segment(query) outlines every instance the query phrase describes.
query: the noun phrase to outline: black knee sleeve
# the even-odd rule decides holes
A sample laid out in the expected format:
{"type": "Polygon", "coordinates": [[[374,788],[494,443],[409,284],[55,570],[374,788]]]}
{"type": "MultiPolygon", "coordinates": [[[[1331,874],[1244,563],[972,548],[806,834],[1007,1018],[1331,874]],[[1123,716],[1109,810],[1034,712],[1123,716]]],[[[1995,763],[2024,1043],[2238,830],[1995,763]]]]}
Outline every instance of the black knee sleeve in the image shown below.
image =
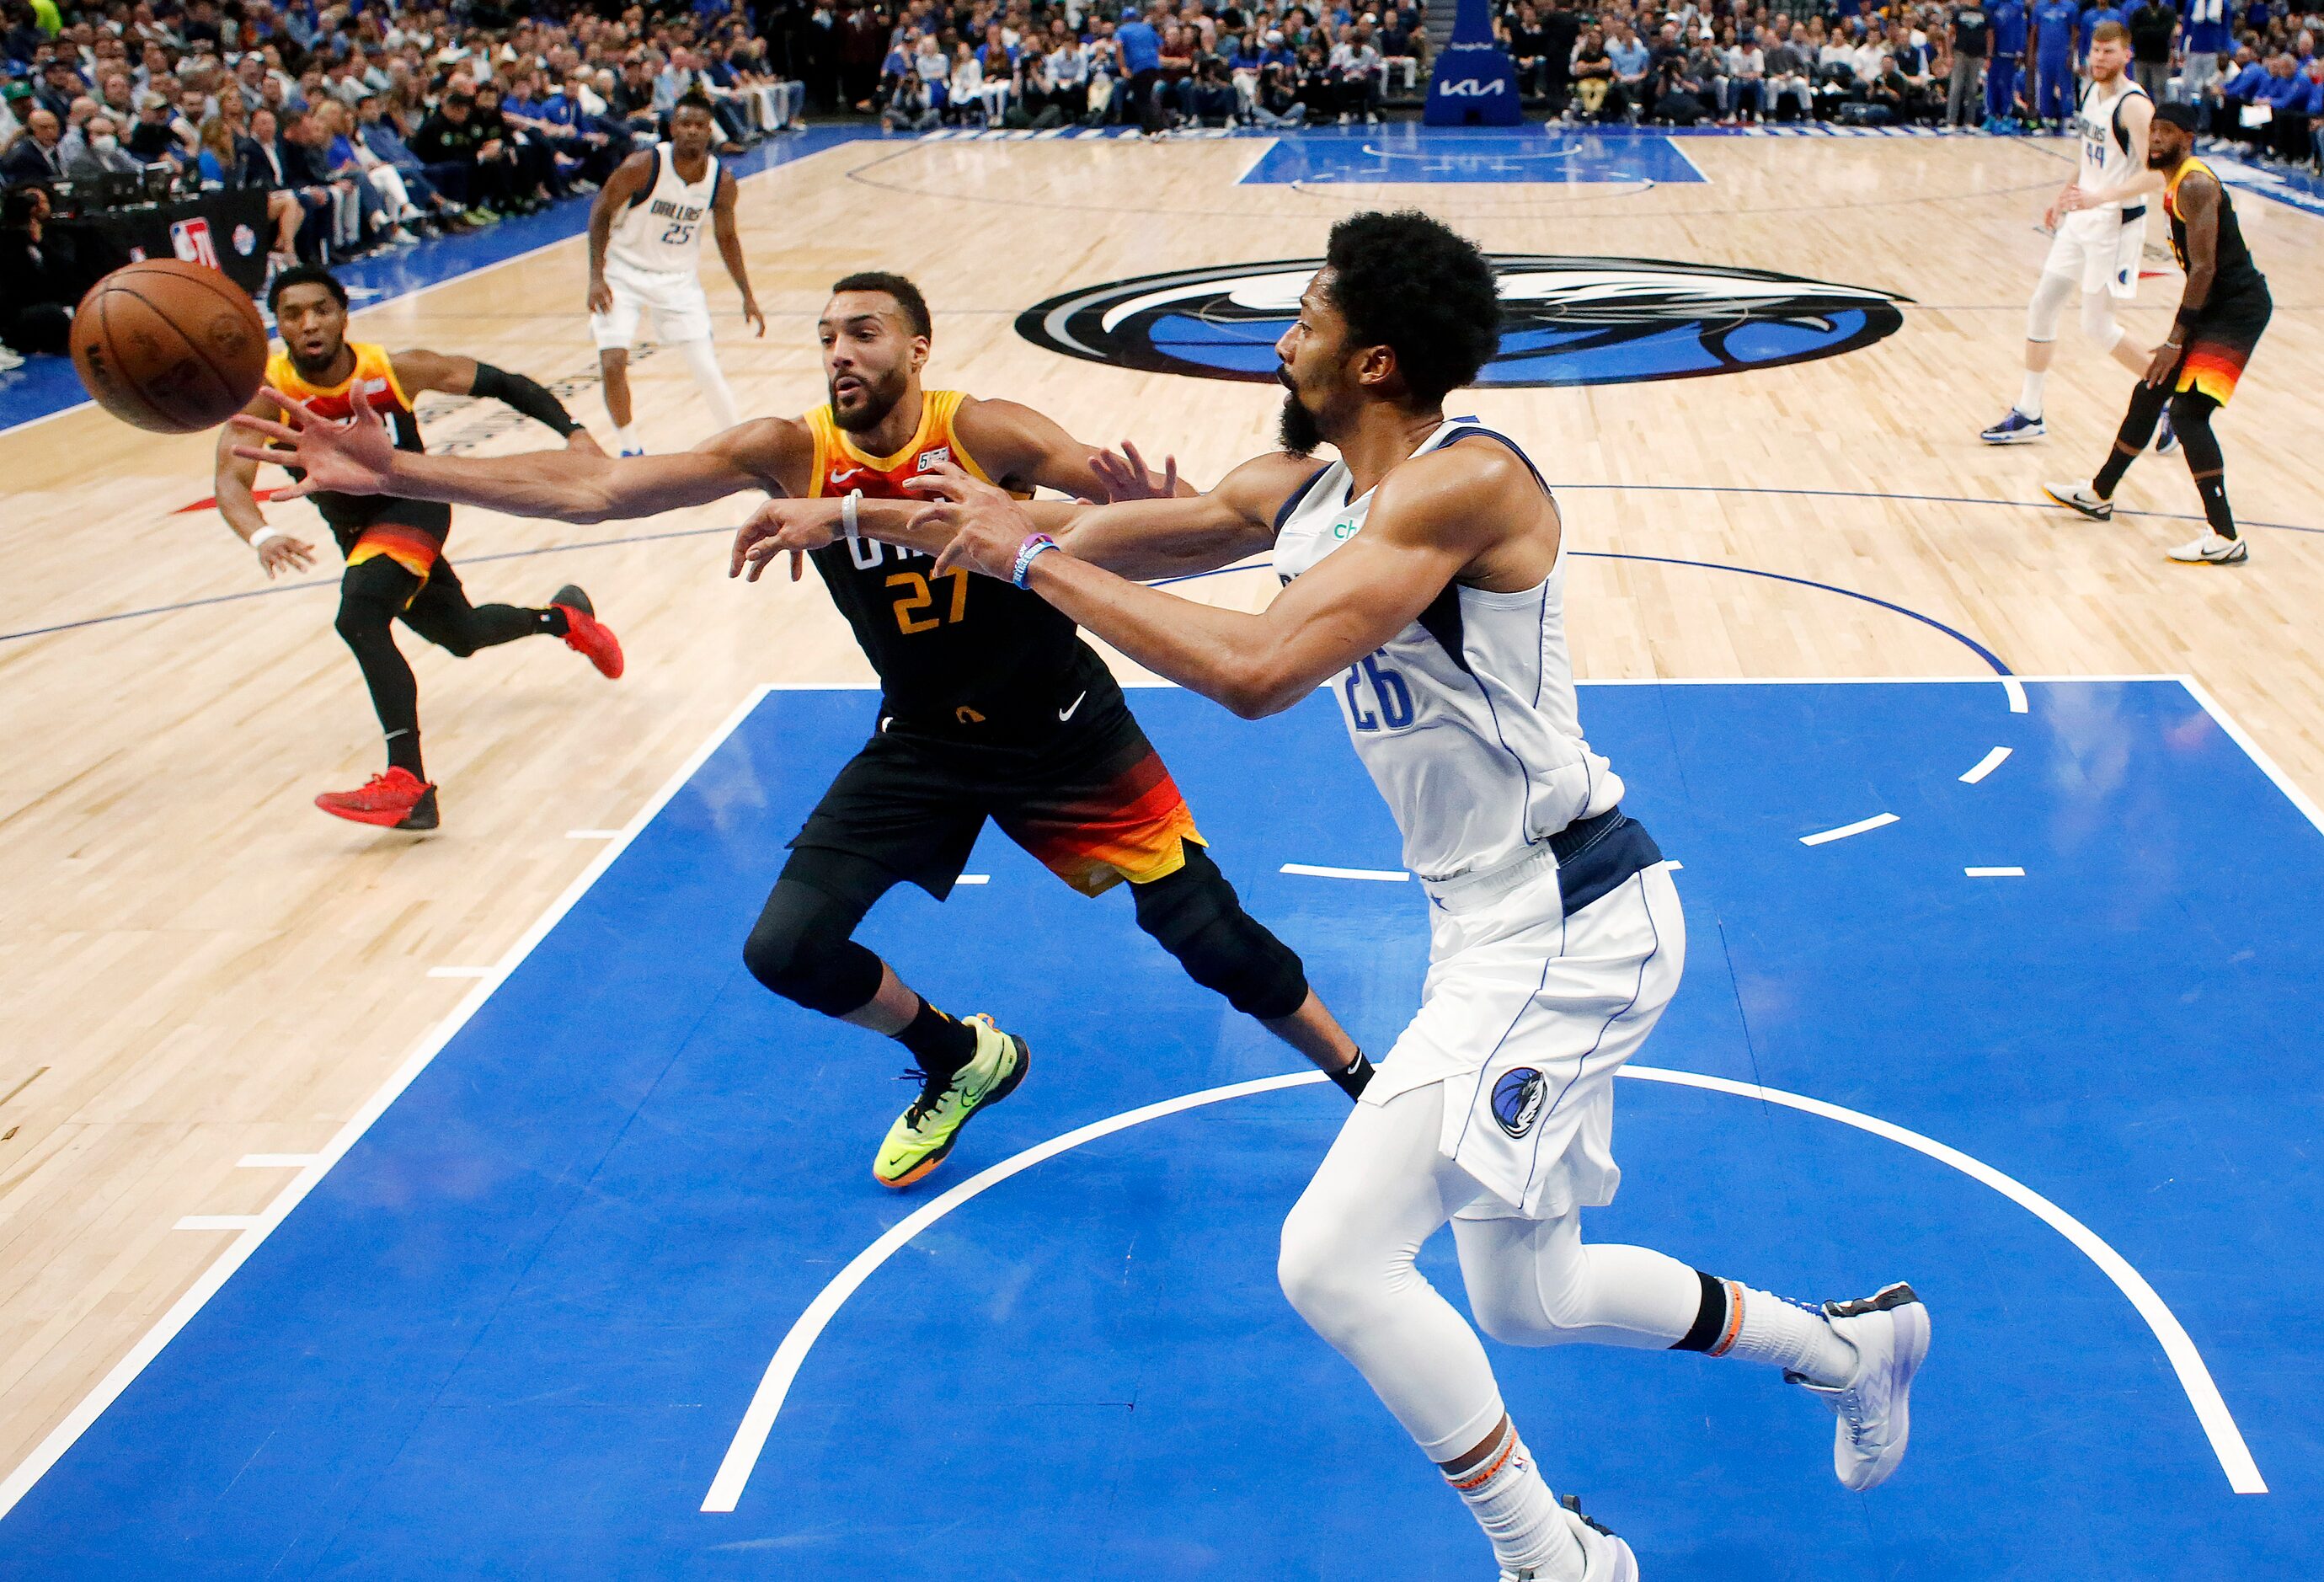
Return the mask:
{"type": "Polygon", "coordinates": [[[2210,424],[2211,414],[2218,409],[2218,402],[2209,396],[2195,391],[2178,392],[2170,398],[2169,408],[2172,421],[2190,471],[2199,475],[2219,471],[2223,466],[2223,455],[2210,424]]]}
{"type": "Polygon", "coordinates": [[[1183,868],[1166,878],[1131,886],[1139,926],[1178,959],[1194,981],[1222,995],[1236,1010],[1261,1020],[1275,1020],[1296,1013],[1310,993],[1298,956],[1243,910],[1236,893],[1204,849],[1188,841],[1183,868]]]}
{"type": "Polygon", "coordinates": [[[805,1008],[838,1017],[860,1010],[878,995],[883,971],[880,958],[850,938],[862,911],[811,885],[788,878],[778,881],[743,947],[744,965],[764,986],[805,1008]]]}

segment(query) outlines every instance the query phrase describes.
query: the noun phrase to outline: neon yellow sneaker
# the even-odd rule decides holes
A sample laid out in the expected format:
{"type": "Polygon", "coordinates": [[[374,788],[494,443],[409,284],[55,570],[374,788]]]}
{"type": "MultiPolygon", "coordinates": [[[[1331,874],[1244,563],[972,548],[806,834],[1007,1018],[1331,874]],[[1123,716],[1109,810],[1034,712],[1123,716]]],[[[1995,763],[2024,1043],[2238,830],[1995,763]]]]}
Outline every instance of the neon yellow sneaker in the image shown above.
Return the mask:
{"type": "Polygon", "coordinates": [[[921,1095],[894,1122],[874,1160],[873,1177],[891,1189],[908,1187],[934,1170],[949,1153],[961,1130],[973,1115],[1011,1095],[1029,1067],[1029,1049],[1022,1040],[999,1030],[988,1015],[979,1013],[963,1019],[976,1031],[977,1050],[967,1064],[948,1078],[927,1078],[921,1095]]]}

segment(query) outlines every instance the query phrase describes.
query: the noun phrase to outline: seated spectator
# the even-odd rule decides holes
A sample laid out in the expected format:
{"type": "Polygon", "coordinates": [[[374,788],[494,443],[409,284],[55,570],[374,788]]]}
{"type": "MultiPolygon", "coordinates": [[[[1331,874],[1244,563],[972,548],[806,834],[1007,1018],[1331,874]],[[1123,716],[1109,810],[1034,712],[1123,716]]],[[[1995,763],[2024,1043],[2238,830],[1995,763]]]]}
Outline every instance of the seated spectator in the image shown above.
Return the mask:
{"type": "Polygon", "coordinates": [[[125,143],[130,153],[143,164],[177,163],[183,149],[174,125],[170,101],[160,94],[149,93],[139,107],[137,118],[132,125],[125,143]]]}
{"type": "Polygon", "coordinates": [[[1745,42],[1736,37],[1730,24],[1725,51],[1725,94],[1722,107],[1724,117],[1729,125],[1747,120],[1755,123],[1761,119],[1766,110],[1766,64],[1765,51],[1754,42],[1745,42]]]}
{"type": "Polygon", "coordinates": [[[881,114],[881,126],[888,131],[925,132],[939,125],[941,112],[933,92],[939,87],[915,71],[904,74],[897,83],[881,114]]]}
{"type": "MultiPolygon", "coordinates": [[[[90,117],[78,147],[66,157],[66,178],[77,182],[97,180],[108,174],[135,174],[141,168],[138,161],[121,146],[117,130],[110,117],[101,113],[90,117]]],[[[231,157],[230,142],[226,151],[231,157]]]]}
{"type": "Polygon", "coordinates": [[[0,155],[0,181],[11,186],[44,184],[66,179],[61,147],[61,118],[47,107],[33,107],[23,116],[24,127],[8,149],[0,155]]]}
{"type": "Polygon", "coordinates": [[[1339,72],[1342,89],[1342,125],[1360,118],[1366,125],[1378,124],[1383,68],[1380,54],[1372,43],[1369,27],[1360,22],[1342,28],[1331,57],[1333,67],[1339,72]]]}
{"type": "Polygon", "coordinates": [[[0,200],[0,342],[18,354],[63,356],[69,352],[70,311],[94,282],[94,273],[82,267],[69,238],[45,230],[51,207],[48,192],[38,186],[9,190],[0,200]]]}
{"type": "Polygon", "coordinates": [[[1570,74],[1574,85],[1574,97],[1566,112],[1568,118],[1618,122],[1628,120],[1628,96],[1618,80],[1604,33],[1594,24],[1585,31],[1570,62],[1570,74]]]}
{"type": "Polygon", "coordinates": [[[426,165],[411,152],[381,97],[373,95],[357,103],[357,125],[353,135],[362,147],[399,171],[408,194],[427,209],[431,220],[438,228],[456,234],[472,230],[489,220],[469,209],[466,166],[456,162],[426,165]]]}
{"type": "Polygon", "coordinates": [[[486,136],[475,119],[475,96],[464,91],[447,92],[437,109],[410,139],[410,149],[425,165],[456,164],[463,168],[472,213],[480,209],[495,215],[518,210],[513,156],[499,140],[486,136]]]}

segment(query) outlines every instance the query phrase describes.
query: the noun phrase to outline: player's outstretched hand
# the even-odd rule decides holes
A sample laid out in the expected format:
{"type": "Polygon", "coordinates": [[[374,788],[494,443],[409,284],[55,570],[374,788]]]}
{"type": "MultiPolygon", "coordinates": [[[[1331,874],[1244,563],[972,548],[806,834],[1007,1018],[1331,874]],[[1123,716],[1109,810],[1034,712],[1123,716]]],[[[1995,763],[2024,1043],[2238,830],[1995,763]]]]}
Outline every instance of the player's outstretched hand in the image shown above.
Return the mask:
{"type": "Polygon", "coordinates": [[[1175,496],[1177,487],[1177,472],[1175,456],[1166,456],[1163,473],[1157,475],[1148,469],[1134,444],[1124,439],[1120,452],[1101,451],[1091,458],[1091,468],[1109,493],[1102,504],[1175,496]]]}
{"type": "Polygon", "coordinates": [[[345,426],[317,417],[305,402],[268,386],[261,393],[286,414],[288,424],[241,413],[230,420],[235,426],[279,443],[272,446],[235,446],[233,454],[244,459],[278,464],[303,470],[304,478],[274,491],[273,499],[298,497],[323,491],[356,495],[382,494],[389,491],[395,451],[385,427],[358,384],[351,392],[352,416],[345,426]]]}
{"type": "Polygon", "coordinates": [[[314,562],[312,546],[303,541],[279,533],[265,541],[256,551],[261,565],[271,581],[280,575],[310,569],[314,562]]]}
{"type": "Polygon", "coordinates": [[[742,302],[742,313],[745,319],[754,327],[756,337],[763,338],[766,333],[766,320],[754,298],[745,294],[742,302]]]}
{"type": "Polygon", "coordinates": [[[931,503],[914,514],[910,525],[915,531],[950,532],[950,541],[936,560],[936,575],[960,567],[1005,580],[1012,578],[1017,554],[1025,539],[1038,530],[1018,501],[1004,490],[974,477],[949,461],[905,481],[901,486],[931,496],[931,503]]]}
{"type": "Polygon", "coordinates": [[[730,575],[755,583],[776,555],[789,553],[791,580],[798,581],[803,574],[805,552],[829,545],[839,536],[839,525],[833,500],[769,499],[737,532],[730,560],[730,575]]]}

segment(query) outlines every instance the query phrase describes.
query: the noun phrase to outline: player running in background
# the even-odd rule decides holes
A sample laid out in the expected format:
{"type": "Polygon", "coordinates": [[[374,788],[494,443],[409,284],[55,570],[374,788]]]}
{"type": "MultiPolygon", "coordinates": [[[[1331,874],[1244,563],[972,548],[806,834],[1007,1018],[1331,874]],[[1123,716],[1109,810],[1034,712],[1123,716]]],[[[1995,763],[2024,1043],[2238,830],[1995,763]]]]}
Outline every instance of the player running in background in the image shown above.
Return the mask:
{"type": "Polygon", "coordinates": [[[2272,315],[2272,296],[2244,241],[2231,198],[2208,164],[2192,154],[2200,112],[2192,106],[2172,103],[2154,111],[2144,171],[2110,188],[2070,194],[2070,204],[2103,204],[2158,189],[2163,192],[2173,252],[2187,279],[2171,334],[2156,350],[2130,402],[2111,454],[2090,482],[2043,485],[2050,498],[2094,520],[2111,518],[2114,491],[2167,408],[2202,502],[2209,529],[2196,540],[2168,551],[2172,560],[2189,563],[2238,564],[2247,560],[2248,544],[2240,537],[2227,499],[2222,451],[2210,426],[2211,414],[2227,402],[2272,315]]]}
{"type": "MultiPolygon", "coordinates": [[[[566,586],[543,607],[472,606],[444,550],[450,526],[449,506],[410,498],[360,497],[334,491],[293,469],[293,486],[274,491],[272,498],[309,497],[331,530],[346,560],[335,627],[355,656],[386,738],[388,768],[358,790],[318,796],[321,810],[355,821],[408,830],[433,829],[440,822],[436,785],[424,777],[414,676],[393,639],[396,620],[456,657],[534,634],[559,637],[611,679],[622,673],[622,650],[579,587],[566,586]]],[[[553,394],[530,379],[464,356],[419,350],[394,351],[347,340],[347,292],[327,270],[301,265],[275,275],[268,297],[285,348],[270,358],[265,388],[244,410],[250,419],[296,418],[303,424],[345,423],[364,406],[393,448],[415,455],[424,449],[412,403],[426,391],[493,398],[563,434],[575,456],[599,456],[596,447],[553,394]]],[[[259,459],[237,428],[221,430],[215,465],[215,497],[221,516],[255,551],[269,578],[312,566],[312,546],[267,523],[253,492],[259,459]]]]}
{"type": "Polygon", "coordinates": [[[734,399],[715,356],[710,308],[697,270],[705,222],[715,230],[720,254],[742,298],[742,314],[762,338],[766,326],[752,292],[735,224],[736,182],[709,149],[716,124],[707,97],[688,93],[672,112],[670,140],[625,159],[593,199],[588,229],[588,310],[600,363],[604,395],[620,456],[640,456],[643,447],[632,431],[632,401],[627,375],[629,355],[645,314],[651,313],[655,336],[678,348],[707,403],[716,430],[730,430],[740,421],[734,399]]]}
{"type": "Polygon", "coordinates": [[[1980,438],[1990,445],[2030,443],[2044,438],[2043,392],[2062,308],[2080,290],[2081,327],[2089,338],[2126,368],[2143,375],[2153,354],[2129,338],[2115,317],[2115,302],[2135,299],[2143,251],[2146,207],[2144,201],[2115,201],[2069,209],[2065,199],[2078,190],[2086,195],[2127,182],[2143,170],[2153,101],[2126,74],[2129,53],[2126,29],[2114,22],[2098,25],[2089,53],[2090,79],[2079,102],[2080,153],[2077,176],[2049,206],[2043,219],[2054,236],[2029,309],[2022,392],[2006,418],[1981,431],[1980,438]]]}
{"type": "MultiPolygon", "coordinates": [[[[918,509],[904,481],[948,464],[1025,492],[1040,486],[1086,497],[1178,486],[1077,441],[1048,418],[1016,403],[921,387],[933,326],[919,290],[899,275],[867,273],[840,280],[818,325],[830,402],[798,419],[758,418],[684,453],[622,460],[556,451],[493,458],[433,458],[392,449],[373,422],[343,430],[244,425],[296,445],[300,462],[339,488],[489,505],[513,513],[587,522],[643,516],[758,490],[790,496],[798,516],[821,525],[812,560],[881,682],[879,727],[810,814],[742,951],[747,967],[767,988],[803,1006],[899,1040],[918,1061],[924,1089],[891,1126],[873,1161],[876,1179],[898,1189],[921,1179],[945,1159],[967,1120],[1015,1090],[1029,1060],[1026,1044],[982,1015],[956,1021],[931,1005],[852,935],[872,905],[899,882],[946,898],[988,817],[1070,886],[1092,896],[1128,880],[1138,921],[1196,981],[1257,1019],[1355,1094],[1371,1069],[1307,984],[1299,958],[1246,912],[1103,661],[1042,600],[855,534],[854,517],[918,509]]],[[[739,571],[758,534],[746,528],[733,565],[739,571]]]]}
{"type": "Polygon", "coordinates": [[[2080,13],[2076,0],[2039,0],[2031,12],[2027,63],[2033,78],[2032,100],[2036,119],[2054,132],[2063,134],[2076,104],[2075,61],[2075,34],[2080,13]]]}
{"type": "Polygon", "coordinates": [[[1836,1409],[1835,1469],[1849,1488],[1868,1489],[1892,1474],[1907,1448],[1909,1384],[1928,1343],[1927,1312],[1906,1285],[1818,1309],[1702,1273],[1657,1251],[1584,1242],[1581,1211],[1610,1201],[1620,1175],[1609,1153],[1615,1070],[1639,1049],[1681,979],[1686,927],[1669,867],[1646,833],[1620,811],[1624,783],[1582,736],[1565,640],[1560,515],[1537,471],[1509,439],[1443,412],[1444,396],[1473,379],[1498,343],[1499,310],[1491,265],[1472,245],[1425,215],[1366,213],[1341,221],[1281,342],[1284,449],[1242,464],[1205,496],[1099,506],[1019,501],[953,468],[930,483],[947,501],[908,524],[909,541],[943,546],[936,561],[1028,587],[1139,662],[1250,717],[1281,712],[1330,685],[1359,755],[1388,803],[1431,902],[1431,964],[1419,1012],[1377,1072],[1284,1228],[1278,1272],[1292,1305],[1356,1366],[1471,1510],[1493,1546],[1504,1582],[1637,1582],[1630,1547],[1554,1497],[1510,1420],[1478,1336],[1415,1266],[1419,1248],[1451,1221],[1472,1310],[1489,1334],[1517,1346],[1581,1343],[1693,1351],[1772,1365],[1836,1409]],[[1270,549],[1286,587],[1260,615],[1204,606],[1125,578],[1231,563],[1270,549]],[[1307,454],[1321,440],[1339,452],[1328,467],[1307,454]]]}

